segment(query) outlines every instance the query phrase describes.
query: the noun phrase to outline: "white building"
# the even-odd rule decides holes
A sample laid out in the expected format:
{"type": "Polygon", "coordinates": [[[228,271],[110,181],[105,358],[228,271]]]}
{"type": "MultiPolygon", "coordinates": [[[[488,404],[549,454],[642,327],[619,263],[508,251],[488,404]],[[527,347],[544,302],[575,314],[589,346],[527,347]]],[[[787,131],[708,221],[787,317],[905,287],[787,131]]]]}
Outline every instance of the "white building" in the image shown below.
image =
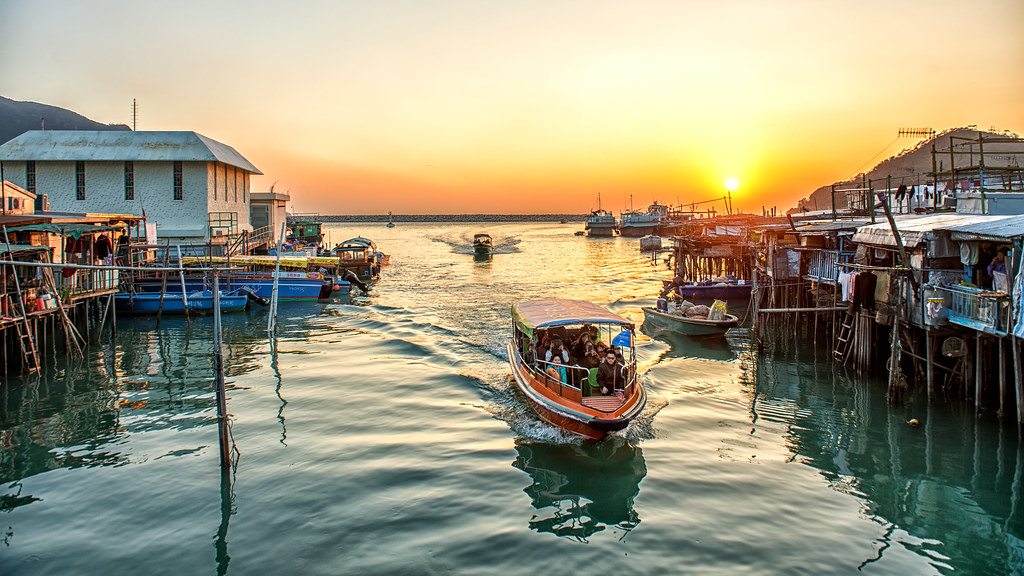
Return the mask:
{"type": "Polygon", "coordinates": [[[263,174],[231,147],[194,132],[82,131],[29,131],[0,146],[0,161],[5,179],[48,202],[55,212],[143,214],[150,223],[156,222],[158,240],[200,242],[250,231],[250,176],[263,174]]]}

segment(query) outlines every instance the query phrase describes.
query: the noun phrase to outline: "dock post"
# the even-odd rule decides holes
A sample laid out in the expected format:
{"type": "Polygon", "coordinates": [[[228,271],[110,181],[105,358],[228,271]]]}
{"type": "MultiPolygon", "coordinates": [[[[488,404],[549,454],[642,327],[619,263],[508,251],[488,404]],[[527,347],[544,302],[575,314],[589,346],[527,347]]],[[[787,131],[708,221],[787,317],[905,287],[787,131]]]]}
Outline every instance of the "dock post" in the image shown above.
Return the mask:
{"type": "Polygon", "coordinates": [[[1020,347],[1016,337],[1011,338],[1015,380],[1016,400],[1017,408],[1018,432],[1019,438],[1024,430],[1024,376],[1022,376],[1022,369],[1020,355],[1020,347]]]}
{"type": "Polygon", "coordinates": [[[1006,388],[1005,367],[1004,345],[1002,337],[996,340],[998,348],[998,359],[999,381],[999,418],[1002,419],[1004,415],[1004,405],[1006,388]]]}
{"type": "Polygon", "coordinates": [[[230,468],[230,454],[225,392],[222,343],[219,279],[219,274],[215,268],[214,273],[215,288],[213,292],[214,316],[214,353],[215,383],[217,410],[220,462],[221,468],[230,468]]]}
{"type": "Polygon", "coordinates": [[[925,334],[926,350],[926,376],[927,396],[929,404],[933,401],[934,374],[933,365],[933,345],[930,328],[926,326],[925,334]]]}
{"type": "Polygon", "coordinates": [[[976,335],[975,356],[975,360],[974,364],[975,372],[974,376],[975,382],[975,416],[980,415],[981,403],[981,397],[982,361],[982,336],[980,332],[976,335]]]}

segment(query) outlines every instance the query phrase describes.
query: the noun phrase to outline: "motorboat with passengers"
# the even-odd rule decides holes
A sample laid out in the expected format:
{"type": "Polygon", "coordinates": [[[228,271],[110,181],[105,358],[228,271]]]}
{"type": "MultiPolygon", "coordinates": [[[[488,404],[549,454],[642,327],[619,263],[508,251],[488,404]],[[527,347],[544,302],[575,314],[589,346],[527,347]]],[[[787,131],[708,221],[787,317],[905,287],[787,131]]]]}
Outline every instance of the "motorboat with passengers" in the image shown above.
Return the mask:
{"type": "Polygon", "coordinates": [[[645,406],[646,392],[637,375],[633,324],[600,306],[584,300],[550,298],[516,303],[512,307],[512,336],[508,344],[508,358],[517,387],[537,414],[545,421],[593,441],[600,441],[610,433],[626,428],[645,406]],[[552,350],[551,359],[547,358],[546,350],[552,350]]]}

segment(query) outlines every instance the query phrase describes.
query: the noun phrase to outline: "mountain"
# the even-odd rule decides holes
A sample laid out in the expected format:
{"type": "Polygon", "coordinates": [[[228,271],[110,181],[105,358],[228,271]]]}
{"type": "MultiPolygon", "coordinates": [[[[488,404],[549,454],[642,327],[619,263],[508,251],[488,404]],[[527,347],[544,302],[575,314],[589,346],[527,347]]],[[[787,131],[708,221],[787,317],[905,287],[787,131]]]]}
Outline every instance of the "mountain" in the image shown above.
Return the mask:
{"type": "Polygon", "coordinates": [[[43,128],[50,130],[130,130],[129,126],[122,124],[105,124],[93,121],[72,111],[49,105],[32,102],[16,101],[0,96],[0,144],[4,143],[29,130],[37,130],[43,128]]]}
{"type": "MultiPolygon", "coordinates": [[[[801,200],[790,213],[808,211],[827,210],[831,208],[832,196],[831,190],[833,185],[838,189],[862,187],[865,179],[871,180],[872,187],[877,190],[886,186],[886,179],[891,175],[893,188],[903,183],[908,186],[932,184],[930,173],[933,169],[932,146],[937,150],[949,150],[951,139],[956,138],[959,145],[966,139],[977,141],[980,134],[987,138],[1013,138],[1019,140],[1019,136],[1008,131],[980,131],[973,127],[947,129],[931,138],[921,140],[915,145],[884,160],[869,171],[844,181],[820,187],[808,197],[801,200]]],[[[1020,148],[1020,144],[985,144],[986,158],[993,152],[1020,148]]],[[[954,161],[957,167],[976,164],[978,157],[958,152],[954,161]]],[[[949,152],[936,154],[935,169],[941,171],[949,168],[949,152]]],[[[847,208],[845,193],[836,192],[836,209],[847,208]]]]}

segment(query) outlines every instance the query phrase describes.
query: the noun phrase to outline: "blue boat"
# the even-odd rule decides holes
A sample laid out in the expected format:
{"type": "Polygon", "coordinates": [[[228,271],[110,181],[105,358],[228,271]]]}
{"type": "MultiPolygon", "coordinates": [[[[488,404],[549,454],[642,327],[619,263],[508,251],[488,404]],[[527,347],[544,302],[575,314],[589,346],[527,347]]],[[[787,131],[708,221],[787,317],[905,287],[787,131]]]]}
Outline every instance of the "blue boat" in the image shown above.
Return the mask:
{"type": "MultiPolygon", "coordinates": [[[[145,292],[147,293],[115,293],[115,304],[117,312],[137,314],[154,314],[161,310],[161,293],[145,292]]],[[[187,294],[188,310],[195,312],[212,312],[214,308],[214,300],[212,291],[207,290],[187,294]]],[[[249,298],[247,294],[240,291],[226,292],[222,291],[220,297],[221,312],[244,310],[249,298]]],[[[180,292],[175,293],[169,292],[163,294],[162,313],[180,314],[186,311],[185,300],[180,292]]]]}
{"type": "MultiPolygon", "coordinates": [[[[324,277],[319,274],[300,272],[280,272],[278,279],[278,301],[314,301],[320,298],[324,285],[324,277]]],[[[272,274],[247,273],[245,274],[222,274],[220,280],[221,292],[245,288],[262,298],[271,299],[274,280],[272,274]]],[[[167,276],[165,286],[162,279],[154,277],[134,280],[134,285],[138,291],[149,293],[159,293],[162,285],[166,291],[181,294],[181,281],[178,277],[167,276]]],[[[211,283],[210,279],[195,275],[185,275],[185,286],[188,293],[205,289],[211,283]]]]}

